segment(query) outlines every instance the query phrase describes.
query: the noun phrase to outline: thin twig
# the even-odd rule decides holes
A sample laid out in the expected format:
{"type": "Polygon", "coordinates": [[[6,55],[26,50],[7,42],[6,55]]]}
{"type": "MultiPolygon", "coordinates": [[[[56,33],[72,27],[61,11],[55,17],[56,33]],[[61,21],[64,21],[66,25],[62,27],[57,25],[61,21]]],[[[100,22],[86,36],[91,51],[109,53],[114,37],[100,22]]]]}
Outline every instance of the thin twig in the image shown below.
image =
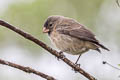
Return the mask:
{"type": "Polygon", "coordinates": [[[56,80],[56,79],[52,77],[40,72],[33,69],[29,67],[25,67],[11,62],[0,59],[0,64],[7,65],[18,69],[23,71],[27,73],[32,73],[42,77],[43,78],[47,79],[48,80],[56,80]]]}
{"type": "Polygon", "coordinates": [[[115,69],[120,70],[120,69],[107,62],[105,61],[103,61],[103,64],[106,64],[110,66],[115,69]]]}
{"type": "Polygon", "coordinates": [[[120,7],[119,0],[116,0],[117,5],[120,7]]]}
{"type": "Polygon", "coordinates": [[[72,62],[64,56],[63,58],[63,55],[59,54],[59,52],[56,52],[58,51],[52,49],[52,48],[48,46],[44,43],[31,35],[19,29],[18,28],[11,25],[4,21],[0,20],[0,25],[4,26],[4,27],[8,28],[13,31],[17,33],[27,39],[37,44],[49,52],[53,55],[60,59],[70,66],[76,71],[80,73],[90,80],[97,80],[95,78],[88,73],[86,72],[78,66],[77,66],[72,62]]]}

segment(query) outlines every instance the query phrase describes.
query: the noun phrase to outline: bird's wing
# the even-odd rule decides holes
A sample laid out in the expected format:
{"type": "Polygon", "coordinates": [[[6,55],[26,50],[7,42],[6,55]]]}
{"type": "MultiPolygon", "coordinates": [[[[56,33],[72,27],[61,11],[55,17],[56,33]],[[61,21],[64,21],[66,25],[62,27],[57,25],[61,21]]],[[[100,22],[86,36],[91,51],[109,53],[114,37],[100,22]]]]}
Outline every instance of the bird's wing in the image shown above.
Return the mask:
{"type": "Polygon", "coordinates": [[[63,34],[71,36],[82,40],[89,41],[95,43],[99,43],[97,39],[96,41],[95,35],[89,30],[84,27],[85,26],[78,24],[80,25],[76,24],[78,25],[73,24],[71,25],[61,25],[64,26],[60,29],[58,29],[59,32],[63,34]]]}
{"type": "Polygon", "coordinates": [[[67,25],[65,24],[59,25],[59,29],[58,27],[57,31],[62,34],[71,36],[79,39],[82,40],[88,41],[94,43],[104,49],[109,51],[109,49],[104,46],[105,45],[100,44],[98,40],[96,39],[94,34],[89,30],[87,29],[82,25],[78,23],[76,24],[72,24],[68,25],[67,23],[67,25]],[[61,26],[61,27],[60,28],[60,26],[61,26]]]}
{"type": "Polygon", "coordinates": [[[104,49],[109,51],[109,49],[104,46],[105,45],[100,44],[98,40],[96,39],[94,34],[89,30],[84,27],[84,26],[80,24],[76,21],[74,20],[70,20],[72,21],[64,21],[64,23],[57,26],[56,29],[59,33],[71,36],[79,39],[82,40],[88,41],[94,43],[104,49]]]}

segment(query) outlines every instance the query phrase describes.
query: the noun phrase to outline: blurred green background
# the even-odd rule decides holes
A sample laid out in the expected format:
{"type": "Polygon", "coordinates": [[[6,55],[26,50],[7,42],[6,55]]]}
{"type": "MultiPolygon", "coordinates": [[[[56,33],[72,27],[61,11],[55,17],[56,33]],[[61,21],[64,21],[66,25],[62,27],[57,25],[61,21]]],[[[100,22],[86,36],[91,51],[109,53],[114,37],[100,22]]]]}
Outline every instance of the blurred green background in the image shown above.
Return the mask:
{"type": "MultiPolygon", "coordinates": [[[[42,31],[42,27],[47,17],[51,15],[62,15],[68,17],[73,18],[79,21],[80,23],[85,25],[98,36],[96,37],[111,50],[110,52],[102,51],[103,54],[99,54],[95,51],[91,51],[83,55],[80,61],[81,67],[91,74],[99,80],[118,80],[119,78],[120,72],[110,67],[111,66],[103,65],[102,62],[104,60],[109,61],[109,62],[118,67],[117,64],[119,64],[120,56],[119,52],[120,50],[120,42],[119,44],[120,38],[119,36],[120,32],[120,9],[117,5],[115,1],[116,0],[25,0],[27,1],[21,0],[0,0],[1,4],[5,4],[0,6],[0,19],[1,19],[8,22],[13,25],[33,35],[34,36],[47,44],[52,47],[51,43],[47,35],[43,34],[42,31]]],[[[11,31],[3,27],[0,27],[0,58],[14,62],[25,66],[29,66],[43,72],[52,76],[53,76],[59,80],[88,80],[79,74],[75,74],[70,68],[70,67],[65,64],[61,61],[57,61],[57,59],[46,51],[32,42],[25,39],[14,32],[11,31]]],[[[44,79],[34,75],[30,75],[18,70],[8,67],[1,65],[0,66],[0,80],[44,80],[44,79]]],[[[70,60],[75,61],[77,57],[78,56],[73,56],[69,55],[65,54],[70,60]]]]}

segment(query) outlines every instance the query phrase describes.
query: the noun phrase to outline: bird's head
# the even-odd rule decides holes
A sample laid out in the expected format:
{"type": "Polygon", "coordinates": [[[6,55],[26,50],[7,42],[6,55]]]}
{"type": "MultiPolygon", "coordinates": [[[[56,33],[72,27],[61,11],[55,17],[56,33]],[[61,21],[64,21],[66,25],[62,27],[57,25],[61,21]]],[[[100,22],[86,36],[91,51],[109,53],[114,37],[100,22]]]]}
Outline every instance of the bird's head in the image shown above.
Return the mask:
{"type": "Polygon", "coordinates": [[[52,16],[48,17],[44,24],[43,29],[43,33],[48,33],[50,36],[50,34],[53,30],[55,27],[56,26],[58,25],[60,21],[63,16],[52,16]]]}

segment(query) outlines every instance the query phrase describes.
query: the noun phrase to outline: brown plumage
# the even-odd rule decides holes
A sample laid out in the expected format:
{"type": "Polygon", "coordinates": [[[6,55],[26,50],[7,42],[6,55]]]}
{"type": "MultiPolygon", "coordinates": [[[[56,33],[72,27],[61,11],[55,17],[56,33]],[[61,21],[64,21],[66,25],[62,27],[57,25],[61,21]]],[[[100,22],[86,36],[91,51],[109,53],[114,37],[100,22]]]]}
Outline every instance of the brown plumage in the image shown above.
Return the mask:
{"type": "Polygon", "coordinates": [[[59,49],[64,52],[69,53],[74,55],[81,54],[89,50],[89,49],[96,50],[100,52],[100,49],[98,48],[101,48],[109,51],[109,49],[104,46],[105,45],[100,44],[100,42],[96,39],[94,34],[89,30],[82,25],[78,22],[75,20],[74,19],[61,16],[50,16],[45,22],[43,29],[44,34],[45,33],[48,33],[52,41],[58,49],[59,49]]]}

